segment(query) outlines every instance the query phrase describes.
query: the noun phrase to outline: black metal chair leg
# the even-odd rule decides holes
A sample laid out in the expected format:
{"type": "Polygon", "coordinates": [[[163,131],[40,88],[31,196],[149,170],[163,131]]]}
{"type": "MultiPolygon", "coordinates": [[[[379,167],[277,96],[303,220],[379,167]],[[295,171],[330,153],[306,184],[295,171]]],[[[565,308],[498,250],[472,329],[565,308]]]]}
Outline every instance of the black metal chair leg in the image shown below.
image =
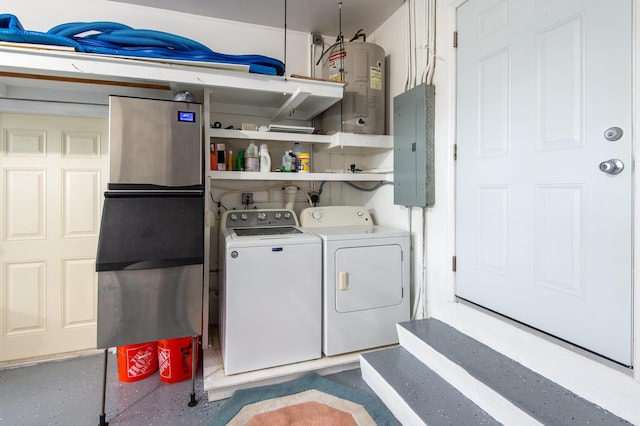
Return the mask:
{"type": "Polygon", "coordinates": [[[99,417],[99,426],[107,426],[110,424],[106,420],[105,406],[106,404],[106,396],[107,374],[108,350],[109,349],[104,349],[104,362],[103,377],[102,396],[101,409],[101,413],[99,417]]]}
{"type": "Polygon", "coordinates": [[[191,382],[192,388],[190,396],[190,400],[188,404],[189,407],[195,407],[198,403],[195,397],[195,381],[197,353],[197,336],[192,336],[192,369],[191,382]]]}

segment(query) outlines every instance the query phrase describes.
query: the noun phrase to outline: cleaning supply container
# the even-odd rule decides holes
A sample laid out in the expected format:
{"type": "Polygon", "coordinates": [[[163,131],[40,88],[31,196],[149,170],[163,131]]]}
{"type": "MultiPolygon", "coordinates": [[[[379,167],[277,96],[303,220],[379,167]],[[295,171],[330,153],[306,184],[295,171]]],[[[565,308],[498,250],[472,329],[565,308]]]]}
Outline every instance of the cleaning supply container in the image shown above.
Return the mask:
{"type": "Polygon", "coordinates": [[[121,382],[133,382],[138,381],[150,376],[158,370],[157,342],[150,342],[124,346],[117,346],[117,353],[118,377],[121,382]]]}
{"type": "MultiPolygon", "coordinates": [[[[192,337],[183,337],[174,339],[162,340],[157,341],[157,351],[160,373],[160,380],[169,383],[176,383],[190,378],[192,374],[192,337]]],[[[196,349],[196,370],[198,363],[198,355],[196,349]]]]}
{"type": "Polygon", "coordinates": [[[240,148],[242,149],[239,149],[237,158],[236,163],[237,163],[236,170],[239,171],[244,171],[244,149],[240,148]]]}
{"type": "Polygon", "coordinates": [[[300,154],[301,154],[303,150],[301,145],[299,142],[295,142],[292,150],[291,153],[294,158],[293,159],[294,162],[292,171],[296,172],[301,170],[300,169],[300,154]]]}
{"type": "Polygon", "coordinates": [[[246,150],[244,154],[244,171],[252,171],[259,172],[260,164],[258,148],[254,142],[250,142],[250,143],[246,150]]]}
{"type": "Polygon", "coordinates": [[[311,158],[310,153],[304,152],[299,154],[298,159],[298,172],[309,173],[311,170],[311,158]]]}
{"type": "Polygon", "coordinates": [[[289,151],[286,151],[282,158],[282,162],[281,171],[284,172],[292,172],[293,170],[294,164],[290,149],[289,151]]]}
{"type": "Polygon", "coordinates": [[[261,144],[260,149],[260,172],[270,172],[271,170],[271,159],[267,144],[261,144]]]}

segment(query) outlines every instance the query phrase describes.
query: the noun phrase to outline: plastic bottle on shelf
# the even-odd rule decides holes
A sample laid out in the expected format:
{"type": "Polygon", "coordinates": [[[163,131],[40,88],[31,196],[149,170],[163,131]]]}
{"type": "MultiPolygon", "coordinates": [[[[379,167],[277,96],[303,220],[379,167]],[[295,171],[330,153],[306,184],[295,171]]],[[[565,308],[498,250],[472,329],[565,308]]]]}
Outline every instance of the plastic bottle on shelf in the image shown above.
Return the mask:
{"type": "Polygon", "coordinates": [[[267,144],[261,144],[260,149],[260,164],[259,166],[260,172],[270,172],[271,170],[271,160],[267,144]]]}
{"type": "Polygon", "coordinates": [[[216,145],[214,142],[210,142],[210,170],[217,170],[218,168],[218,163],[217,156],[216,145]]]}
{"type": "Polygon", "coordinates": [[[301,169],[300,160],[300,155],[303,151],[301,144],[299,142],[295,142],[292,150],[291,153],[294,158],[292,159],[294,160],[291,171],[296,172],[300,170],[301,169]]]}
{"type": "Polygon", "coordinates": [[[255,171],[255,172],[259,171],[260,167],[258,148],[254,142],[250,142],[250,143],[245,152],[244,157],[245,171],[255,171]]]}
{"type": "Polygon", "coordinates": [[[302,172],[309,173],[311,169],[311,162],[310,153],[306,153],[304,152],[299,154],[298,161],[298,166],[299,164],[298,172],[302,172]]]}
{"type": "Polygon", "coordinates": [[[224,143],[216,143],[217,159],[217,170],[224,171],[226,170],[226,144],[224,143]]]}
{"type": "Polygon", "coordinates": [[[227,167],[226,168],[227,171],[233,171],[234,169],[234,165],[233,150],[228,150],[226,158],[227,167]]]}
{"type": "Polygon", "coordinates": [[[237,165],[236,170],[240,171],[244,171],[244,149],[239,149],[237,159],[237,165]]]}
{"type": "Polygon", "coordinates": [[[290,172],[292,171],[293,163],[292,161],[291,150],[286,150],[282,158],[282,166],[281,171],[284,172],[290,172]]]}

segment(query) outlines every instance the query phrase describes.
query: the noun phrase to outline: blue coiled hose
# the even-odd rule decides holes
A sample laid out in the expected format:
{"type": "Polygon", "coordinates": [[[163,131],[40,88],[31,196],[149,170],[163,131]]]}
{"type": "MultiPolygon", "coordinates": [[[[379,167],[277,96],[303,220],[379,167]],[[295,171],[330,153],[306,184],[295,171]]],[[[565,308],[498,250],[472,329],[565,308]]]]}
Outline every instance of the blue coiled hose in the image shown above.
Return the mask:
{"type": "Polygon", "coordinates": [[[88,53],[181,60],[247,65],[250,72],[271,75],[284,75],[284,64],[279,60],[261,55],[232,55],[217,53],[200,43],[184,37],[164,32],[145,29],[137,29],[115,22],[77,22],[61,24],[52,28],[46,33],[26,31],[15,15],[4,14],[0,16],[0,40],[18,42],[66,46],[73,47],[76,51],[88,53]]]}

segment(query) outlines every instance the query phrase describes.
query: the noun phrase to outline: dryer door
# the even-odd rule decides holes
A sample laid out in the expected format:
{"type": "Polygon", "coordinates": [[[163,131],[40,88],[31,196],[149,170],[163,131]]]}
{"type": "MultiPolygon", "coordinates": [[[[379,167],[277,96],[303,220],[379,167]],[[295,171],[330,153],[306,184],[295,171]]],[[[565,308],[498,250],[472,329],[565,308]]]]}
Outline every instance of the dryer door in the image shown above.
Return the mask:
{"type": "Polygon", "coordinates": [[[342,313],[358,311],[397,305],[402,302],[403,294],[402,248],[395,244],[358,247],[344,247],[335,251],[335,286],[335,301],[336,311],[342,313]]]}

